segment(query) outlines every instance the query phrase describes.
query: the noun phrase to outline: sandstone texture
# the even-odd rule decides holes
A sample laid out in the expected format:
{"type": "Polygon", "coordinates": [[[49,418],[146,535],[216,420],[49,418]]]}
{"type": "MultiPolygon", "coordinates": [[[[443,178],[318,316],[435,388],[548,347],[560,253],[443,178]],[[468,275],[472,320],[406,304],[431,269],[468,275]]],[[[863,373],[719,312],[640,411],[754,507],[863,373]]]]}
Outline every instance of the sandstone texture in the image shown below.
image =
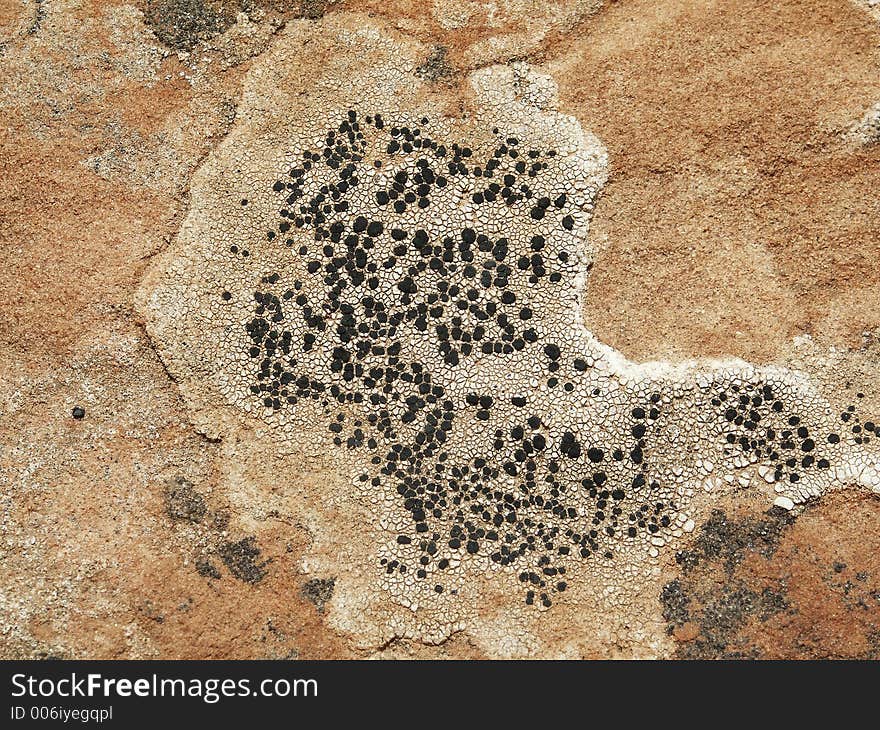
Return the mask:
{"type": "Polygon", "coordinates": [[[0,655],[4,658],[879,658],[880,646],[880,125],[880,8],[873,0],[766,3],[591,1],[154,0],[5,0],[0,8],[0,286],[0,655]]]}

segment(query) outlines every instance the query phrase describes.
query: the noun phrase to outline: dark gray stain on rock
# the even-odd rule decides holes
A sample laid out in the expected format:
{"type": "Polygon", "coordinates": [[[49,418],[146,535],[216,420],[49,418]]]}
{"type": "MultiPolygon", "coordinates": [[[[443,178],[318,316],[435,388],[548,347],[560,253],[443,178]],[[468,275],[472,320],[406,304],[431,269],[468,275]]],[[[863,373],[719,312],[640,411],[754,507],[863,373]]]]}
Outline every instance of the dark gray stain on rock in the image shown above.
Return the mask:
{"type": "Polygon", "coordinates": [[[318,20],[323,16],[331,2],[328,0],[299,0],[295,5],[295,16],[311,20],[318,20]]]}
{"type": "Polygon", "coordinates": [[[206,578],[219,579],[221,578],[221,574],[217,567],[211,562],[205,559],[199,559],[195,564],[198,574],[206,578]]]}
{"type": "Polygon", "coordinates": [[[692,633],[691,640],[680,642],[676,649],[677,657],[687,659],[749,659],[760,658],[756,647],[738,644],[737,635],[751,620],[766,621],[774,615],[790,610],[784,581],[778,581],[776,586],[756,590],[734,576],[736,567],[751,553],[767,558],[773,555],[785,530],[797,519],[786,510],[774,507],[759,517],[729,518],[722,510],[715,510],[703,525],[691,549],[677,553],[677,561],[682,567],[682,576],[664,585],[660,597],[663,617],[667,622],[667,631],[671,634],[687,625],[692,633]],[[727,577],[718,581],[719,574],[727,577]]]}
{"type": "Polygon", "coordinates": [[[419,78],[425,81],[432,82],[440,81],[451,77],[455,74],[455,70],[448,60],[448,49],[442,45],[436,45],[425,61],[416,68],[415,73],[419,78]]]}
{"type": "Polygon", "coordinates": [[[224,10],[220,4],[215,4],[202,0],[146,0],[144,11],[145,22],[161,43],[172,49],[182,51],[191,51],[198,43],[216,36],[232,25],[236,14],[224,10]]]}
{"type": "Polygon", "coordinates": [[[221,545],[218,552],[223,562],[234,577],[244,582],[255,584],[261,581],[268,574],[266,567],[271,560],[260,560],[261,552],[256,545],[255,538],[251,536],[236,542],[226,542],[221,545]]]}
{"type": "Polygon", "coordinates": [[[794,522],[796,518],[788,511],[774,506],[759,518],[750,517],[739,520],[730,520],[722,510],[713,510],[710,517],[702,527],[692,549],[679,552],[676,558],[686,573],[692,570],[700,564],[707,561],[721,561],[727,573],[731,573],[749,552],[756,552],[765,557],[771,557],[785,528],[794,522]]]}
{"type": "Polygon", "coordinates": [[[332,597],[335,585],[335,578],[322,579],[316,578],[305,582],[300,594],[316,606],[319,612],[323,612],[326,604],[332,597]]]}
{"type": "Polygon", "coordinates": [[[46,15],[46,11],[45,0],[36,0],[35,5],[35,10],[32,18],[25,32],[26,35],[30,36],[35,35],[39,32],[46,15]]]}
{"type": "Polygon", "coordinates": [[[661,593],[661,602],[664,619],[672,625],[683,625],[690,620],[690,616],[688,608],[690,600],[683,591],[680,579],[676,579],[665,585],[661,593]]]}
{"type": "Polygon", "coordinates": [[[207,510],[204,498],[195,489],[193,484],[184,478],[177,476],[166,488],[166,512],[174,520],[184,520],[194,522],[200,522],[206,514],[207,510]]]}

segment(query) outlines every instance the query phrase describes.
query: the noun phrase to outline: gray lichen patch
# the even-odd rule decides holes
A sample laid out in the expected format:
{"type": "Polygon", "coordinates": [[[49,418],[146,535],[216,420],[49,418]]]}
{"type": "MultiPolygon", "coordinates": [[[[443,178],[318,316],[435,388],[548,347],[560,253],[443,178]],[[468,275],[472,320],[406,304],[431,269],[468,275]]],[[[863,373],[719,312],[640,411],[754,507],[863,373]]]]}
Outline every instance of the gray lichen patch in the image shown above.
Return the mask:
{"type": "Polygon", "coordinates": [[[452,77],[455,73],[455,69],[450,63],[448,57],[448,49],[442,45],[435,45],[423,63],[416,67],[415,72],[420,79],[430,82],[436,82],[446,80],[452,77]]]}
{"type": "Polygon", "coordinates": [[[686,659],[755,659],[760,657],[754,649],[740,648],[735,643],[735,634],[751,620],[765,621],[772,616],[789,609],[784,594],[770,589],[757,593],[742,585],[731,586],[725,585],[702,608],[696,619],[700,628],[698,638],[684,644],[677,656],[686,659]]]}
{"type": "MultiPolygon", "coordinates": [[[[661,590],[660,566],[720,496],[751,488],[788,507],[848,482],[878,488],[874,424],[853,406],[840,413],[824,398],[819,384],[798,372],[740,362],[632,363],[585,330],[579,314],[595,252],[588,236],[594,201],[606,178],[604,147],[573,118],[555,112],[556,88],[552,78],[521,62],[476,70],[461,93],[419,80],[418,70],[432,50],[359,16],[341,15],[290,25],[251,70],[232,132],[193,176],[190,210],[174,245],[150,268],[138,298],[150,334],[204,432],[224,438],[241,471],[257,474],[268,502],[284,501],[292,519],[307,526],[314,540],[302,567],[312,574],[337,576],[328,621],[373,648],[399,636],[435,644],[462,630],[495,656],[527,656],[549,645],[560,655],[582,654],[585,642],[660,642],[649,606],[661,590]],[[588,616],[604,617],[603,630],[586,639],[558,628],[588,616]]],[[[240,474],[230,488],[244,492],[240,474]]],[[[260,498],[254,487],[243,502],[260,498]]]]}
{"type": "Polygon", "coordinates": [[[240,14],[255,20],[269,19],[279,24],[287,18],[319,19],[336,0],[295,0],[289,3],[278,0],[143,0],[144,21],[163,45],[175,51],[189,52],[205,42],[225,32],[237,22],[240,14]]]}
{"type": "Polygon", "coordinates": [[[321,18],[328,9],[337,0],[297,0],[293,3],[295,10],[295,16],[311,20],[316,20],[321,18]]]}
{"type": "Polygon", "coordinates": [[[730,520],[722,510],[714,509],[709,518],[701,525],[700,530],[691,547],[678,553],[676,559],[686,573],[704,562],[714,560],[721,561],[727,573],[731,573],[749,552],[755,552],[766,557],[771,557],[784,529],[794,521],[794,517],[790,512],[778,507],[772,507],[763,517],[745,518],[738,520],[730,520]]]}
{"type": "Polygon", "coordinates": [[[678,554],[679,575],[665,584],[659,596],[668,635],[675,640],[675,656],[688,659],[797,658],[874,658],[877,617],[880,609],[877,599],[875,532],[871,526],[878,507],[876,500],[857,493],[836,492],[799,508],[796,515],[773,508],[760,515],[748,509],[714,510],[688,549],[678,554]]]}
{"type": "Polygon", "coordinates": [[[218,2],[207,0],[146,0],[144,11],[144,21],[161,43],[174,50],[190,51],[199,43],[215,36],[224,31],[235,22],[235,14],[218,2]]]}
{"type": "Polygon", "coordinates": [[[169,516],[175,520],[187,520],[193,522],[200,522],[206,514],[207,510],[204,498],[195,489],[193,484],[184,478],[178,477],[171,481],[166,487],[166,509],[169,516]]]}
{"type": "Polygon", "coordinates": [[[326,605],[329,602],[333,595],[335,584],[335,578],[329,578],[325,579],[315,578],[307,581],[303,586],[301,593],[307,600],[314,604],[319,612],[323,612],[326,605]]]}
{"type": "Polygon", "coordinates": [[[714,509],[699,531],[689,548],[678,553],[675,558],[682,570],[682,575],[666,584],[660,594],[660,603],[669,634],[675,634],[682,640],[677,649],[678,657],[688,659],[737,659],[760,658],[755,648],[742,643],[737,634],[750,622],[765,622],[772,617],[791,609],[784,580],[778,580],[772,585],[758,586],[736,574],[737,568],[748,558],[758,556],[766,560],[772,558],[785,532],[795,521],[795,516],[783,509],[772,507],[762,516],[731,517],[719,509],[714,509]]]}
{"type": "MultiPolygon", "coordinates": [[[[218,553],[223,562],[232,575],[239,580],[249,583],[255,584],[261,581],[267,574],[266,567],[270,561],[261,559],[261,551],[257,545],[254,537],[247,537],[237,541],[224,542],[218,549],[218,553]]],[[[214,575],[209,569],[207,574],[214,575]]]]}
{"type": "Polygon", "coordinates": [[[218,568],[210,561],[206,559],[198,559],[195,564],[196,570],[198,574],[205,578],[220,579],[222,576],[218,568]]]}

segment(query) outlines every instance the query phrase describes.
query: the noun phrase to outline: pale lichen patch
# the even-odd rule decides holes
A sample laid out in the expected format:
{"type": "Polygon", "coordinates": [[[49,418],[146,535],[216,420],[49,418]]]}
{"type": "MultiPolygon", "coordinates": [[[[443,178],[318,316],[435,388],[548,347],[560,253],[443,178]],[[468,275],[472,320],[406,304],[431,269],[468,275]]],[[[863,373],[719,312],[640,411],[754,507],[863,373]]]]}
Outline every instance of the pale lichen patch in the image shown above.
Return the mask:
{"type": "Polygon", "coordinates": [[[177,239],[148,272],[138,300],[149,331],[204,432],[225,439],[229,456],[260,477],[269,503],[281,503],[313,535],[303,571],[337,578],[327,609],[330,622],[370,648],[401,637],[436,644],[463,630],[494,656],[585,655],[596,642],[656,648],[663,634],[648,605],[660,591],[663,561],[719,497],[752,488],[792,507],[835,486],[856,481],[877,490],[874,424],[851,409],[836,412],[810,377],[779,367],[756,367],[741,361],[632,363],[584,329],[580,313],[595,252],[588,236],[592,208],[608,170],[605,148],[572,117],[557,113],[554,80],[522,62],[472,72],[462,98],[418,78],[429,49],[357,15],[337,15],[313,25],[292,23],[251,70],[233,131],[193,176],[191,207],[177,239]],[[581,639],[559,628],[583,615],[604,617],[603,629],[581,639]]]}

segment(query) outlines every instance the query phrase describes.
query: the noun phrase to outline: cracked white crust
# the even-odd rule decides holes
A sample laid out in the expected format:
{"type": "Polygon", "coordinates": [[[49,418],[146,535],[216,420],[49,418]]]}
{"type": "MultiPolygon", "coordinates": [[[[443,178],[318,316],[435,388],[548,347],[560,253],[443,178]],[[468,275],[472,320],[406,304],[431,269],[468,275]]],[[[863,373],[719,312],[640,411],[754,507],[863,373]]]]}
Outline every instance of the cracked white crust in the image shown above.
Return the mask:
{"type": "MultiPolygon", "coordinates": [[[[347,632],[363,647],[379,647],[401,636],[435,644],[462,630],[493,656],[582,655],[589,644],[619,641],[622,634],[641,651],[654,654],[664,639],[650,611],[668,548],[689,532],[717,495],[748,487],[767,490],[769,500],[787,509],[832,487],[854,482],[880,490],[876,457],[846,441],[822,446],[834,465],[825,471],[807,470],[798,482],[779,482],[767,464],[723,443],[724,418],[705,406],[720,389],[768,384],[813,429],[824,434],[838,427],[837,416],[807,377],[781,368],[757,368],[741,361],[632,363],[584,330],[580,308],[594,254],[587,235],[593,202],[606,178],[607,160],[603,146],[573,118],[554,112],[556,88],[553,80],[522,64],[484,68],[471,74],[465,99],[442,98],[413,74],[430,50],[381,28],[362,16],[328,16],[318,26],[292,23],[250,71],[235,127],[193,177],[190,210],[174,245],[153,264],[139,293],[139,306],[151,336],[203,431],[226,442],[230,459],[241,461],[253,484],[271,485],[272,495],[240,488],[242,506],[259,512],[259,503],[279,505],[308,527],[314,541],[302,564],[307,573],[337,576],[336,591],[328,607],[330,624],[347,632]],[[524,605],[514,570],[500,569],[483,552],[462,556],[445,581],[448,590],[440,597],[410,577],[385,576],[376,566],[382,557],[406,554],[393,540],[407,520],[391,484],[367,490],[357,481],[366,455],[334,448],[328,438],[325,414],[312,402],[281,411],[267,409],[247,391],[254,375],[242,329],[253,311],[248,296],[268,272],[301,273],[303,262],[264,239],[277,217],[277,201],[270,193],[272,183],[352,107],[402,120],[430,117],[433,136],[468,140],[475,149],[489,144],[494,126],[532,146],[558,150],[551,179],[573,199],[575,224],[569,233],[548,223],[544,226],[575,254],[562,296],[537,288],[531,293],[542,329],[542,343],[551,337],[571,356],[586,359],[590,370],[565,396],[547,390],[542,363],[524,353],[497,366],[486,357],[437,374],[457,403],[469,391],[492,392],[500,403],[513,394],[530,393],[539,405],[552,442],[568,427],[584,441],[625,434],[632,424],[629,412],[656,392],[665,408],[650,448],[651,472],[665,501],[677,504],[671,522],[651,537],[616,542],[612,560],[599,555],[567,564],[569,588],[546,613],[524,605]],[[588,638],[566,630],[567,621],[582,624],[590,616],[603,621],[588,638]],[[227,254],[231,242],[250,249],[248,261],[227,254]],[[228,288],[241,306],[224,306],[218,295],[228,288]]],[[[488,216],[470,207],[463,193],[455,207],[442,208],[432,225],[453,231],[469,220],[514,239],[516,225],[531,235],[535,222],[488,216]]],[[[474,420],[449,443],[449,451],[468,457],[483,439],[482,426],[474,420]]],[[[504,423],[512,414],[502,409],[485,428],[504,423]]],[[[407,346],[415,353],[428,348],[431,342],[414,339],[407,346]]]]}

